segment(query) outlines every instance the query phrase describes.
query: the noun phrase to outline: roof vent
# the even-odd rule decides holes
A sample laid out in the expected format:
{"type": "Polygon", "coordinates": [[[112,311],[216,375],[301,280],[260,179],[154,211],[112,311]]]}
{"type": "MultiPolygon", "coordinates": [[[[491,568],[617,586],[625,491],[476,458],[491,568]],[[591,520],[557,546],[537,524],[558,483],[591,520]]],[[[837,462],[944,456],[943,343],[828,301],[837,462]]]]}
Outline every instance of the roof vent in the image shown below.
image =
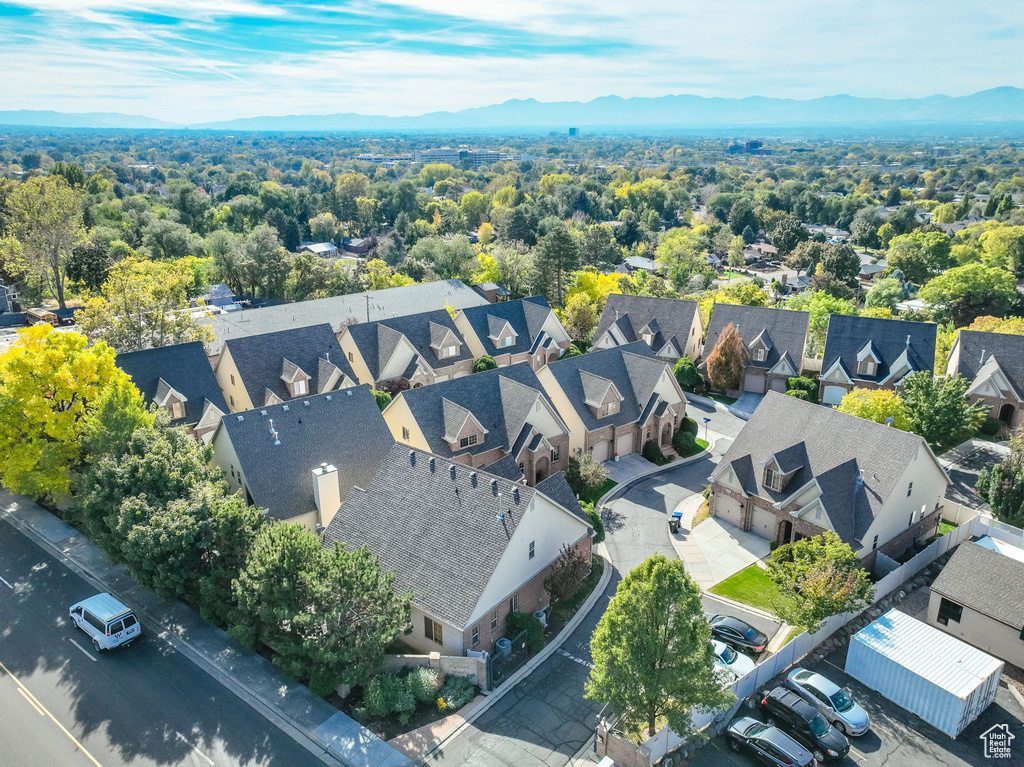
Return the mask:
{"type": "Polygon", "coordinates": [[[518,505],[520,498],[519,491],[518,487],[514,487],[512,492],[513,498],[513,502],[518,505]]]}
{"type": "Polygon", "coordinates": [[[431,457],[428,462],[429,469],[432,473],[436,471],[436,459],[433,457],[431,457]]]}
{"type": "Polygon", "coordinates": [[[456,469],[454,464],[453,464],[449,466],[449,472],[451,480],[455,481],[456,477],[456,469]]]}
{"type": "Polygon", "coordinates": [[[261,410],[261,415],[265,417],[266,415],[267,417],[267,411],[265,410],[261,410]]]}
{"type": "Polygon", "coordinates": [[[490,483],[492,492],[493,495],[498,495],[498,484],[496,479],[491,479],[490,483]]]}
{"type": "Polygon", "coordinates": [[[474,472],[470,472],[470,475],[469,475],[471,483],[473,487],[476,487],[477,483],[477,474],[474,470],[474,472]]]}
{"type": "Polygon", "coordinates": [[[309,407],[310,406],[310,402],[307,400],[308,401],[304,401],[303,404],[305,407],[309,407]]]}
{"type": "Polygon", "coordinates": [[[332,401],[332,396],[330,395],[326,395],[326,400],[328,401],[332,401]]]}
{"type": "Polygon", "coordinates": [[[911,336],[909,333],[906,337],[906,349],[910,350],[911,342],[911,336]]]}
{"type": "Polygon", "coordinates": [[[980,357],[979,364],[983,366],[985,362],[985,349],[982,349],[980,357]]]}
{"type": "Polygon", "coordinates": [[[352,396],[352,391],[351,389],[347,389],[346,391],[346,395],[350,397],[352,396]]]}
{"type": "Polygon", "coordinates": [[[244,421],[244,419],[243,415],[239,415],[238,414],[237,419],[239,422],[244,421]]]}
{"type": "Polygon", "coordinates": [[[289,407],[286,403],[286,405],[283,405],[283,411],[289,411],[289,407]]]}
{"type": "Polygon", "coordinates": [[[416,454],[414,450],[410,450],[409,453],[410,464],[415,467],[416,459],[416,454]]]}

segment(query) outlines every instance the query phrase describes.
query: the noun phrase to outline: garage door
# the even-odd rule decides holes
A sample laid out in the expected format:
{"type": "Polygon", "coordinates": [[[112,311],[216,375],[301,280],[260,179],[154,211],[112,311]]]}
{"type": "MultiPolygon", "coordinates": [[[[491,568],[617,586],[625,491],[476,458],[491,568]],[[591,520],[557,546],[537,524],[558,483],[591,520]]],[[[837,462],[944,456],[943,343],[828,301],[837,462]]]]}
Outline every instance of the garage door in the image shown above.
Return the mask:
{"type": "Polygon", "coordinates": [[[616,440],[616,451],[620,456],[628,454],[633,452],[634,438],[632,433],[619,436],[616,440]]]}
{"type": "Polygon", "coordinates": [[[842,399],[847,392],[843,387],[826,385],[824,389],[823,394],[823,403],[829,405],[839,405],[842,399]]]}
{"type": "Polygon", "coordinates": [[[787,379],[783,378],[773,378],[770,386],[771,390],[783,393],[787,390],[787,379]]]}
{"type": "Polygon", "coordinates": [[[771,512],[765,509],[755,508],[753,514],[750,530],[761,536],[770,540],[773,540],[775,536],[775,529],[777,522],[777,517],[771,512]]]}
{"type": "Polygon", "coordinates": [[[746,373],[744,380],[744,391],[756,393],[765,393],[765,375],[762,373],[746,373]]]}
{"type": "Polygon", "coordinates": [[[591,452],[592,456],[596,461],[601,462],[608,460],[610,451],[611,441],[604,441],[594,445],[591,452]]]}
{"type": "Polygon", "coordinates": [[[741,520],[741,512],[740,501],[722,493],[715,496],[714,513],[716,517],[733,524],[739,527],[741,520]]]}
{"type": "Polygon", "coordinates": [[[436,375],[432,383],[436,383],[450,380],[450,375],[436,375]]]}

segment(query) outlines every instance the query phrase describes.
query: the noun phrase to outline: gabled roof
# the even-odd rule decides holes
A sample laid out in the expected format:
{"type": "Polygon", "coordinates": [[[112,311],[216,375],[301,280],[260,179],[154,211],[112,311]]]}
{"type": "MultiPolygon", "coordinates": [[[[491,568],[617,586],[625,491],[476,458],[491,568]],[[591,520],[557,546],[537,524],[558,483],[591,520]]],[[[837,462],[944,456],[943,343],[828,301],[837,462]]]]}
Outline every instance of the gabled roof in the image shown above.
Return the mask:
{"type": "Polygon", "coordinates": [[[932,585],[932,591],[968,608],[978,611],[999,622],[1010,626],[1018,632],[1024,625],[1024,563],[1001,553],[969,541],[965,541],[959,545],[932,585]]]}
{"type": "Polygon", "coordinates": [[[449,366],[458,362],[472,359],[472,354],[447,311],[439,310],[348,326],[347,330],[360,352],[375,381],[379,379],[404,337],[431,369],[449,366]],[[442,341],[445,332],[450,333],[460,344],[459,355],[442,359],[439,355],[440,348],[431,345],[440,336],[442,341]]]}
{"type": "Polygon", "coordinates": [[[268,391],[284,402],[291,398],[285,382],[285,376],[294,376],[298,368],[310,377],[308,392],[320,392],[320,360],[324,360],[339,368],[354,384],[357,380],[330,326],[325,323],[309,327],[230,340],[226,344],[240,376],[254,406],[265,404],[268,400],[266,395],[268,391]]]}
{"type": "Polygon", "coordinates": [[[446,303],[456,309],[488,304],[486,299],[458,280],[450,279],[385,289],[246,310],[200,320],[214,330],[215,340],[207,344],[207,352],[211,355],[219,354],[223,343],[231,339],[288,329],[306,327],[328,322],[336,333],[349,324],[443,309],[446,303]]]}
{"type": "Polygon", "coordinates": [[[656,358],[652,349],[645,342],[639,341],[624,346],[591,352],[586,354],[557,361],[548,365],[548,369],[560,386],[587,430],[591,431],[610,425],[619,426],[638,422],[652,404],[654,388],[667,367],[666,363],[656,358]],[[585,390],[585,380],[609,380],[623,397],[618,413],[599,418],[595,416],[587,402],[594,392],[585,390]]]}
{"type": "Polygon", "coordinates": [[[177,421],[172,421],[172,425],[199,423],[208,402],[227,414],[229,410],[201,342],[188,343],[120,354],[116,358],[116,365],[130,376],[148,405],[154,401],[160,388],[160,381],[185,397],[185,417],[177,421]]]}
{"type": "Polygon", "coordinates": [[[914,371],[932,371],[934,364],[937,324],[912,321],[830,314],[822,364],[822,375],[827,374],[838,361],[848,376],[855,381],[861,380],[879,383],[887,382],[894,383],[888,379],[908,365],[914,371]],[[875,376],[858,375],[858,355],[870,341],[873,354],[880,358],[875,376]]]}
{"type": "Polygon", "coordinates": [[[959,355],[956,368],[953,372],[963,376],[973,383],[982,378],[983,374],[990,373],[994,362],[1012,385],[1020,398],[1024,393],[1024,336],[989,332],[965,330],[959,332],[956,343],[959,347],[959,355]]]}
{"type": "MultiPolygon", "coordinates": [[[[414,604],[458,628],[466,626],[522,518],[540,491],[478,469],[473,469],[397,443],[390,451],[367,489],[351,491],[323,537],[325,547],[341,542],[351,547],[365,544],[380,560],[382,569],[396,571],[395,590],[412,590],[414,604]]],[[[580,519],[580,536],[588,527],[580,519]]],[[[521,584],[508,583],[510,591],[521,584]]]]}
{"type": "Polygon", "coordinates": [[[558,415],[529,364],[524,362],[401,392],[395,397],[404,400],[432,452],[445,458],[455,455],[485,453],[500,447],[507,453],[513,453],[521,437],[525,435],[531,414],[538,400],[542,401],[558,421],[558,415]],[[452,449],[445,436],[457,433],[465,421],[467,412],[486,430],[486,437],[474,446],[452,449]]]}
{"type": "Polygon", "coordinates": [[[535,353],[539,344],[547,340],[541,337],[544,323],[553,314],[544,296],[535,296],[527,298],[463,309],[463,314],[470,324],[488,355],[505,354],[535,353]],[[506,321],[516,335],[514,344],[506,347],[496,347],[490,337],[497,336],[504,327],[506,321]]]}
{"type": "Polygon", "coordinates": [[[654,332],[653,346],[655,353],[671,342],[682,355],[685,351],[698,305],[693,301],[612,294],[608,296],[606,304],[594,334],[594,340],[599,339],[614,326],[628,344],[640,340],[645,326],[654,332]]]}
{"type": "Polygon", "coordinates": [[[751,354],[745,361],[745,366],[768,369],[772,369],[786,352],[798,371],[802,365],[809,323],[809,312],[718,303],[714,307],[704,347],[705,359],[714,348],[722,331],[731,323],[735,326],[747,349],[751,348],[755,340],[766,336],[770,341],[764,361],[755,361],[751,354]]]}
{"type": "Polygon", "coordinates": [[[711,477],[715,481],[731,468],[745,493],[762,497],[778,504],[809,483],[816,481],[821,489],[820,499],[833,528],[842,539],[857,548],[879,511],[888,499],[905,468],[919,451],[929,451],[927,444],[920,436],[843,413],[776,392],[769,392],[730,447],[711,477]],[[792,476],[780,493],[764,486],[764,465],[774,458],[780,465],[780,470],[792,476]]]}
{"type": "MultiPolygon", "coordinates": [[[[584,402],[591,407],[601,407],[608,395],[614,388],[614,383],[609,379],[594,374],[586,370],[580,370],[579,375],[584,397],[584,402]]],[[[621,395],[617,398],[621,401],[621,395]]]]}
{"type": "Polygon", "coordinates": [[[264,507],[271,518],[286,519],[315,510],[311,471],[325,462],[337,466],[342,499],[353,486],[366,487],[394,442],[367,384],[325,394],[306,397],[280,404],[229,415],[223,418],[214,439],[222,438],[221,430],[230,438],[255,506],[264,507]],[[277,439],[270,434],[272,420],[277,439]]]}

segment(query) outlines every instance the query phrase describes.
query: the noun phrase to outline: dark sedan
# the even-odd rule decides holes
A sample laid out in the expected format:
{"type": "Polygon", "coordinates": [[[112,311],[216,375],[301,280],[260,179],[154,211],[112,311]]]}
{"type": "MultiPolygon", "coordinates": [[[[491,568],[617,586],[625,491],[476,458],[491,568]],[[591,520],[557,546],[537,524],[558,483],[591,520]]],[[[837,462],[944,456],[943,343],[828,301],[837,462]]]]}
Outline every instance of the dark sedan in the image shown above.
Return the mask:
{"type": "Polygon", "coordinates": [[[723,615],[710,615],[709,620],[713,638],[723,642],[739,650],[756,654],[763,652],[767,643],[767,636],[742,620],[731,616],[723,615]]]}

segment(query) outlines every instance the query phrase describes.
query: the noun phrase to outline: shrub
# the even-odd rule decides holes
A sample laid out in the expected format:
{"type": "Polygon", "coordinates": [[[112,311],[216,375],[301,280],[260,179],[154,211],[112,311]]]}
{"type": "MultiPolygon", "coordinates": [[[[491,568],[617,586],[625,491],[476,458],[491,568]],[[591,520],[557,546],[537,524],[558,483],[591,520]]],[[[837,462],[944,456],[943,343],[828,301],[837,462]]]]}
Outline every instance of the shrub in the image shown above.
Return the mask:
{"type": "Polygon", "coordinates": [[[660,464],[665,462],[665,457],[663,452],[657,442],[653,440],[649,440],[642,448],[642,457],[651,462],[651,463],[660,464]]]}
{"type": "Polygon", "coordinates": [[[446,707],[454,711],[465,705],[476,696],[477,686],[467,677],[462,676],[448,675],[438,697],[443,699],[446,707]]]}
{"type": "Polygon", "coordinates": [[[551,568],[550,573],[544,584],[553,603],[557,603],[574,596],[584,583],[590,570],[590,559],[576,548],[570,548],[567,544],[563,544],[560,554],[551,568]]]}
{"type": "Polygon", "coordinates": [[[981,433],[990,436],[997,434],[1002,427],[1003,423],[998,419],[990,417],[987,417],[980,428],[981,433]]]}
{"type": "Polygon", "coordinates": [[[787,378],[787,395],[813,402],[817,401],[818,395],[818,382],[812,379],[802,376],[796,376],[787,378]],[[801,396],[791,393],[795,391],[800,391],[805,392],[810,396],[801,396]]]}
{"type": "Polygon", "coordinates": [[[476,373],[483,372],[489,370],[496,369],[498,366],[494,358],[488,355],[475,359],[473,366],[473,372],[476,373]]]}
{"type": "Polygon", "coordinates": [[[518,635],[521,631],[526,630],[527,634],[527,650],[531,655],[540,651],[543,647],[543,628],[538,619],[531,614],[518,611],[508,613],[506,620],[506,636],[511,639],[518,635]]]}
{"type": "Polygon", "coordinates": [[[392,400],[392,394],[388,392],[375,389],[371,389],[371,392],[379,409],[383,411],[392,400]]]}
{"type": "Polygon", "coordinates": [[[408,688],[416,701],[421,704],[435,703],[443,681],[442,676],[437,670],[427,667],[418,667],[411,670],[407,677],[408,688]]]}
{"type": "Polygon", "coordinates": [[[580,498],[588,496],[590,492],[602,486],[609,477],[609,472],[601,463],[597,461],[588,453],[584,453],[578,458],[570,458],[565,474],[566,479],[575,495],[580,498]]]}
{"type": "Polygon", "coordinates": [[[802,390],[790,389],[786,391],[786,395],[809,402],[816,402],[816,398],[812,398],[812,393],[802,390]]]}
{"type": "Polygon", "coordinates": [[[700,394],[707,390],[707,385],[693,361],[687,356],[682,356],[674,365],[673,372],[676,379],[682,389],[700,394]]]}
{"type": "Polygon", "coordinates": [[[364,689],[363,700],[363,706],[372,717],[385,717],[392,713],[399,714],[400,719],[404,714],[407,720],[415,710],[416,701],[411,692],[406,678],[387,673],[383,673],[373,678],[369,681],[364,689]]]}
{"type": "Polygon", "coordinates": [[[682,457],[686,457],[696,452],[697,448],[695,435],[680,427],[673,436],[672,444],[677,453],[682,457]]]}
{"type": "Polygon", "coordinates": [[[580,505],[595,533],[592,543],[596,545],[604,541],[605,537],[605,531],[603,521],[599,512],[597,511],[593,502],[581,501],[580,505]]]}
{"type": "Polygon", "coordinates": [[[699,425],[693,418],[685,417],[680,425],[680,428],[688,432],[696,437],[699,429],[699,425]]]}
{"type": "Polygon", "coordinates": [[[579,348],[575,343],[570,343],[569,347],[562,353],[561,359],[567,359],[572,357],[581,356],[582,352],[579,348]]]}

